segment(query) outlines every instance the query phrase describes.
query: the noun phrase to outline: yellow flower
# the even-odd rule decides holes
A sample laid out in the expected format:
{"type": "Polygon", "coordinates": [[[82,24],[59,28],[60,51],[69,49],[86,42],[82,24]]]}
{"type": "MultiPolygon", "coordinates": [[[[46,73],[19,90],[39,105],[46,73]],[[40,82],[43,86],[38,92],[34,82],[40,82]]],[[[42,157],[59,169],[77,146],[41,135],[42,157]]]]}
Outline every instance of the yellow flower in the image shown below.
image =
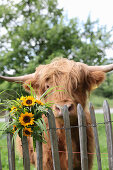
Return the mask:
{"type": "Polygon", "coordinates": [[[24,96],[20,96],[22,97],[19,99],[23,101],[25,98],[24,96]]]}
{"type": "Polygon", "coordinates": [[[16,112],[17,110],[18,109],[14,106],[13,106],[10,111],[11,112],[16,112]]]}
{"type": "Polygon", "coordinates": [[[25,127],[23,130],[23,135],[26,136],[31,136],[32,131],[31,128],[29,128],[25,127]]]}
{"type": "Polygon", "coordinates": [[[26,96],[26,98],[24,98],[22,104],[26,106],[33,106],[35,103],[35,99],[31,96],[26,96]]]}
{"type": "Polygon", "coordinates": [[[19,107],[20,108],[22,108],[21,104],[19,107]]]}
{"type": "Polygon", "coordinates": [[[14,133],[17,129],[16,125],[13,125],[13,128],[12,133],[14,133]]]}
{"type": "Polygon", "coordinates": [[[41,101],[36,99],[35,102],[39,104],[40,105],[44,105],[41,101]]]}
{"type": "Polygon", "coordinates": [[[20,121],[21,125],[26,126],[35,124],[34,123],[34,117],[33,119],[34,114],[26,112],[25,113],[24,115],[22,112],[19,118],[19,123],[20,121]]]}

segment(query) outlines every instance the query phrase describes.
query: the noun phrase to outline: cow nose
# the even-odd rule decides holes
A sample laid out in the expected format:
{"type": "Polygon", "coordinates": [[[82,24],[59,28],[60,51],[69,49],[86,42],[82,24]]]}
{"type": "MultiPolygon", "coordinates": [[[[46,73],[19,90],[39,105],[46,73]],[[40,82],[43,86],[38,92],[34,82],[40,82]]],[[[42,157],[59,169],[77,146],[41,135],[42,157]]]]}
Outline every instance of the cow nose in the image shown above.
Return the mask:
{"type": "Polygon", "coordinates": [[[69,112],[73,110],[74,109],[74,105],[72,104],[68,105],[70,106],[67,105],[68,109],[69,112]]]}
{"type": "MultiPolygon", "coordinates": [[[[63,106],[57,105],[55,105],[55,111],[60,114],[61,114],[61,109],[62,111],[63,106]]],[[[74,109],[74,105],[72,104],[68,104],[66,105],[67,107],[69,112],[70,112],[74,109]]]]}

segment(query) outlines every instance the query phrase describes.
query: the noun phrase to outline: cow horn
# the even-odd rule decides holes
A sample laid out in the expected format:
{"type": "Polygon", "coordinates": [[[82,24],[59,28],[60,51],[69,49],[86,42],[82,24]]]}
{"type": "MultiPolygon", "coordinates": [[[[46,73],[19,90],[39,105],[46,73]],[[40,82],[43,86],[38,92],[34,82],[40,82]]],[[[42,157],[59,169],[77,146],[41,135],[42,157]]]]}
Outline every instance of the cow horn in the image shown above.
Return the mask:
{"type": "Polygon", "coordinates": [[[113,69],[113,64],[108,64],[110,65],[98,66],[88,66],[89,70],[92,71],[102,71],[106,73],[112,71],[113,69]]]}
{"type": "Polygon", "coordinates": [[[27,75],[22,76],[14,77],[12,77],[0,76],[0,80],[1,79],[11,82],[21,83],[25,81],[34,77],[35,73],[27,75]]]}

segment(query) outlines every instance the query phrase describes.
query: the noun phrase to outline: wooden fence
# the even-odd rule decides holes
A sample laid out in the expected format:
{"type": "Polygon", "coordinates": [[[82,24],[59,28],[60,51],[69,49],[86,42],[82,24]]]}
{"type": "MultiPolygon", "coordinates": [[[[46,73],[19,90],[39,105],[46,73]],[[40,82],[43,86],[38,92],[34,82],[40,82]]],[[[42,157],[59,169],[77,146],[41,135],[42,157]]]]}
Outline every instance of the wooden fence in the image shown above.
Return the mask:
{"type": "MultiPolygon", "coordinates": [[[[77,107],[78,119],[79,136],[80,144],[81,166],[81,170],[88,170],[88,166],[87,149],[87,141],[86,126],[86,122],[84,112],[81,105],[79,103],[77,107]]],[[[112,124],[109,106],[107,102],[108,101],[104,101],[103,108],[104,117],[104,121],[106,129],[107,144],[108,154],[109,170],[113,170],[113,143],[112,128],[112,124]]],[[[59,158],[58,145],[56,131],[55,119],[53,114],[51,110],[49,110],[48,120],[51,143],[52,156],[53,160],[53,164],[54,170],[60,170],[60,163],[59,158]]],[[[73,169],[73,165],[72,154],[73,156],[72,150],[71,131],[70,123],[69,118],[69,114],[67,110],[67,106],[65,106],[62,110],[64,122],[64,126],[66,137],[67,148],[68,156],[68,169],[71,170],[73,169]]],[[[97,158],[98,170],[102,170],[101,156],[100,151],[98,135],[97,129],[97,125],[95,116],[95,112],[92,104],[90,102],[89,110],[91,115],[92,125],[88,125],[93,127],[95,143],[96,152],[97,158]]],[[[8,133],[7,137],[8,157],[9,166],[9,170],[15,170],[15,158],[14,143],[12,143],[12,135],[8,133]]],[[[24,136],[22,143],[23,149],[23,160],[24,170],[30,170],[30,163],[29,158],[27,138],[24,136]]],[[[43,169],[42,164],[43,160],[42,153],[42,145],[41,143],[37,141],[36,143],[37,159],[37,170],[41,170],[43,169]]],[[[1,153],[0,155],[0,170],[2,170],[1,153]]]]}

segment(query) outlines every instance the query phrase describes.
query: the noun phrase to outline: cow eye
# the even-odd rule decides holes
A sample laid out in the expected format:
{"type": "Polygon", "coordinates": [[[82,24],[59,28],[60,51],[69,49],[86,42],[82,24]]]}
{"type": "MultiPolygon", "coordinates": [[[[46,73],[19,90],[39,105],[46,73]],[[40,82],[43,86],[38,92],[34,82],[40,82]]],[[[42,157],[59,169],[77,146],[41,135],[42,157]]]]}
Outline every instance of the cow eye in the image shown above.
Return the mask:
{"type": "Polygon", "coordinates": [[[46,83],[45,88],[46,90],[50,88],[51,87],[47,84],[46,83]]]}
{"type": "Polygon", "coordinates": [[[49,89],[49,85],[47,85],[46,88],[49,89]]]}

